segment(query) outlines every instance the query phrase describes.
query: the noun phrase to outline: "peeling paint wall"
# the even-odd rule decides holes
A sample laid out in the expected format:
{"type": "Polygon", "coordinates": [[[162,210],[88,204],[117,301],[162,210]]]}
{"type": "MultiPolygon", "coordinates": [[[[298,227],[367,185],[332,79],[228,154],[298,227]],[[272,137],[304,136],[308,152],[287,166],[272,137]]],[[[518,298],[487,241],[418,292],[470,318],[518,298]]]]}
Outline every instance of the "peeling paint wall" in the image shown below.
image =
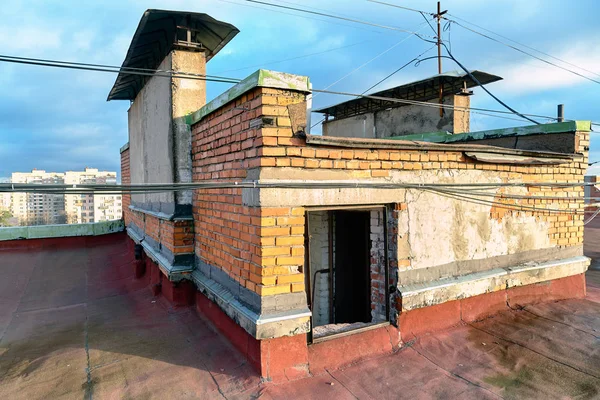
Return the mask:
{"type": "Polygon", "coordinates": [[[310,262],[311,284],[314,285],[314,295],[312,308],[313,316],[313,326],[320,326],[328,324],[331,318],[330,315],[329,273],[315,273],[321,270],[329,270],[329,216],[327,211],[309,212],[308,217],[310,241],[310,262]]]}
{"type": "MultiPolygon", "coordinates": [[[[528,250],[552,247],[548,235],[549,224],[536,216],[510,212],[502,217],[493,216],[493,206],[478,204],[423,191],[409,190],[406,197],[407,208],[406,212],[411,250],[412,268],[424,268],[456,261],[481,259],[528,250]],[[429,251],[433,244],[438,251],[429,251]]],[[[449,170],[438,174],[446,177],[447,183],[474,183],[487,181],[491,178],[490,173],[472,172],[454,172],[451,180],[449,170]]],[[[527,195],[526,188],[514,188],[504,194],[527,195]]],[[[485,191],[491,195],[498,194],[498,189],[485,191]]],[[[500,209],[501,212],[509,210],[500,209]]]]}
{"type": "MultiPolygon", "coordinates": [[[[471,114],[467,111],[455,111],[451,109],[444,109],[444,115],[440,118],[438,107],[426,107],[410,105],[405,106],[339,119],[334,119],[323,124],[323,136],[373,138],[387,138],[393,136],[399,136],[442,131],[457,133],[468,132],[470,127],[469,120],[471,114]]],[[[442,104],[469,107],[470,101],[469,96],[446,96],[442,104]]],[[[431,105],[439,104],[439,100],[430,100],[431,105]]]]}
{"type": "MultiPolygon", "coordinates": [[[[153,77],[149,79],[132,104],[129,111],[129,130],[131,183],[170,183],[177,182],[186,183],[192,181],[191,136],[191,128],[186,122],[186,115],[201,108],[206,102],[206,81],[176,78],[153,77]]],[[[192,199],[191,190],[175,193],[136,194],[132,196],[132,204],[144,209],[172,215],[181,204],[191,207],[192,199]]],[[[204,53],[174,50],[163,60],[158,69],[163,70],[184,71],[190,73],[205,74],[206,62],[204,53]]]]}
{"type": "MultiPolygon", "coordinates": [[[[172,104],[174,169],[175,181],[182,183],[192,182],[191,135],[191,127],[186,123],[185,116],[203,107],[206,103],[206,81],[189,79],[173,78],[172,83],[172,104]]],[[[202,75],[206,74],[206,61],[204,52],[174,51],[171,54],[173,71],[180,71],[202,75]]],[[[177,204],[192,204],[192,191],[175,192],[177,204]]]]}
{"type": "Polygon", "coordinates": [[[386,305],[387,301],[386,296],[386,258],[385,251],[386,247],[385,242],[384,215],[384,210],[372,210],[370,213],[370,235],[371,245],[370,254],[371,302],[371,314],[373,322],[386,321],[386,305]]]}
{"type": "MultiPolygon", "coordinates": [[[[147,82],[130,107],[129,115],[130,171],[132,184],[145,183],[173,183],[173,145],[171,131],[172,126],[171,107],[171,84],[170,79],[159,77],[153,77],[147,82]]],[[[161,204],[172,204],[174,200],[173,193],[157,193],[153,194],[132,194],[132,204],[145,205],[150,209],[161,212],[161,204]]],[[[169,54],[157,68],[166,71],[171,69],[171,58],[169,54]]]]}

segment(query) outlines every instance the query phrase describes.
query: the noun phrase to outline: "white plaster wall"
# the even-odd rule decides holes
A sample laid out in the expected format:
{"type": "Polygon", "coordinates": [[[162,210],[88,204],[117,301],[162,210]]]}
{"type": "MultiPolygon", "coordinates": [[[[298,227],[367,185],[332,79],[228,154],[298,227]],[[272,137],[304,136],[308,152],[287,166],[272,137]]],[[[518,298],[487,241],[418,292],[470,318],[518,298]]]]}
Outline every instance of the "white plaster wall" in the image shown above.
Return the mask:
{"type": "Polygon", "coordinates": [[[326,136],[342,137],[365,138],[373,138],[375,134],[374,125],[374,114],[370,113],[343,119],[330,121],[323,124],[323,135],[326,136]]]}
{"type": "Polygon", "coordinates": [[[382,210],[372,210],[370,213],[370,232],[371,248],[370,252],[371,262],[370,268],[371,276],[371,313],[373,322],[385,321],[386,317],[386,306],[387,300],[385,296],[385,288],[386,284],[385,275],[385,241],[384,218],[382,210]]]}
{"type": "Polygon", "coordinates": [[[327,211],[308,212],[309,231],[310,239],[310,251],[311,281],[314,286],[314,303],[312,308],[313,316],[313,326],[319,326],[328,324],[330,320],[329,309],[330,311],[329,278],[329,273],[323,273],[317,274],[313,282],[314,273],[319,270],[324,269],[329,269],[329,243],[328,234],[329,220],[327,211]]]}
{"type": "MultiPolygon", "coordinates": [[[[173,125],[175,178],[177,182],[185,183],[192,182],[191,132],[191,128],[185,121],[185,116],[198,110],[206,104],[206,80],[173,78],[172,83],[172,105],[173,125]]],[[[173,71],[180,71],[202,75],[206,73],[206,60],[204,52],[173,51],[171,55],[173,71]]],[[[192,204],[192,191],[181,191],[176,193],[177,204],[192,204]]]]}
{"type": "MultiPolygon", "coordinates": [[[[323,136],[364,138],[386,138],[392,136],[398,136],[441,131],[453,132],[454,120],[454,113],[452,109],[444,109],[444,115],[440,118],[438,107],[427,107],[412,105],[406,105],[399,107],[337,120],[335,119],[323,124],[323,136]]],[[[448,96],[443,99],[443,104],[454,105],[454,96],[448,96]]],[[[431,105],[439,104],[439,100],[430,100],[431,105]]],[[[468,113],[461,113],[461,117],[469,119],[468,113]]]]}
{"type": "MultiPolygon", "coordinates": [[[[130,171],[132,184],[145,183],[172,183],[174,178],[173,159],[171,90],[171,80],[163,77],[154,77],[149,80],[133,102],[128,113],[130,153],[130,171]]],[[[165,203],[173,202],[173,193],[159,193],[157,194],[132,194],[132,202],[161,202],[165,203]]],[[[171,58],[169,54],[163,61],[157,69],[166,70],[171,70],[171,58]]]]}
{"type": "MultiPolygon", "coordinates": [[[[451,198],[420,190],[390,189],[346,188],[342,189],[244,189],[244,199],[251,205],[259,205],[271,207],[323,206],[406,203],[408,208],[400,213],[398,225],[397,259],[411,259],[411,269],[425,268],[459,261],[476,260],[533,250],[553,248],[548,236],[549,225],[541,218],[521,213],[506,214],[500,221],[491,218],[491,206],[451,198]]],[[[393,170],[387,179],[356,179],[350,172],[346,173],[347,180],[343,180],[344,172],[331,172],[337,180],[356,182],[437,183],[498,183],[503,182],[497,172],[480,170],[437,170],[401,171],[393,170]]],[[[293,172],[267,170],[265,174],[261,173],[261,181],[268,182],[270,178],[284,179],[293,176],[289,181],[320,182],[326,179],[326,171],[312,170],[297,170],[293,172]]],[[[526,195],[524,188],[514,188],[504,193],[526,195]]],[[[487,190],[492,195],[497,194],[497,190],[487,190]]],[[[549,207],[558,208],[558,204],[550,204],[549,207]]],[[[485,199],[492,200],[492,196],[485,199]]]]}
{"type": "MultiPolygon", "coordinates": [[[[420,190],[408,190],[406,194],[407,211],[400,216],[398,235],[403,235],[408,242],[409,255],[412,269],[429,267],[459,261],[483,259],[526,251],[553,247],[548,236],[549,224],[538,217],[523,213],[508,213],[500,221],[490,217],[492,205],[479,204],[420,190]]],[[[488,173],[439,171],[450,181],[456,183],[482,182],[490,181],[484,178],[488,173]]],[[[501,193],[519,195],[527,195],[526,188],[513,188],[501,193]]],[[[498,195],[498,189],[486,190],[491,195],[498,195]]],[[[484,197],[490,202],[494,197],[484,197]]]]}

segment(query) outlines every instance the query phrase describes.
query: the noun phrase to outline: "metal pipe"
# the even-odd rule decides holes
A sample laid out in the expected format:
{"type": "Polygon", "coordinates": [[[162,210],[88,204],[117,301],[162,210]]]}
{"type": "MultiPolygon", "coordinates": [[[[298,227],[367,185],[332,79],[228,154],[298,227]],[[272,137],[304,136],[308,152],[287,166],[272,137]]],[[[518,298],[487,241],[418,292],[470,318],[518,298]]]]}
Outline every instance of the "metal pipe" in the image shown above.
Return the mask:
{"type": "Polygon", "coordinates": [[[557,110],[558,116],[557,121],[560,122],[564,122],[564,104],[558,104],[557,110]]]}

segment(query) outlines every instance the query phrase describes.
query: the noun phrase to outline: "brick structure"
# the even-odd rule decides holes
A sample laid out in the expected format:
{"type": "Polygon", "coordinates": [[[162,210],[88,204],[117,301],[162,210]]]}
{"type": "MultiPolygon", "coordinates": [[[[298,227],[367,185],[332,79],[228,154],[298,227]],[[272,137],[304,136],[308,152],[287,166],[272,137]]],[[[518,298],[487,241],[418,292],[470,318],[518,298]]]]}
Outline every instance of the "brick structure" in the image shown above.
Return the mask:
{"type": "MultiPolygon", "coordinates": [[[[420,134],[419,139],[359,139],[306,135],[306,97],[310,92],[309,78],[261,69],[199,109],[176,121],[177,129],[159,134],[133,129],[138,138],[122,156],[124,182],[130,153],[142,154],[148,135],[176,135],[175,142],[188,143],[189,151],[177,150],[172,163],[189,153],[189,169],[184,162],[175,177],[190,175],[191,182],[221,184],[220,188],[197,187],[191,195],[138,198],[125,213],[128,235],[144,250],[143,261],[152,289],[179,305],[192,304],[218,328],[265,378],[275,380],[293,379],[389,351],[420,334],[461,322],[485,317],[505,307],[585,295],[584,274],[589,262],[583,255],[583,175],[587,167],[590,123],[574,122],[447,136],[420,134]],[[557,151],[537,151],[541,142],[557,151]],[[556,183],[576,184],[559,188],[556,183]]],[[[146,182],[156,182],[149,174],[155,166],[135,163],[131,157],[131,182],[146,174],[146,182]]],[[[154,93],[145,89],[143,101],[155,104],[154,93]]],[[[146,85],[158,85],[152,77],[146,85]]]]}

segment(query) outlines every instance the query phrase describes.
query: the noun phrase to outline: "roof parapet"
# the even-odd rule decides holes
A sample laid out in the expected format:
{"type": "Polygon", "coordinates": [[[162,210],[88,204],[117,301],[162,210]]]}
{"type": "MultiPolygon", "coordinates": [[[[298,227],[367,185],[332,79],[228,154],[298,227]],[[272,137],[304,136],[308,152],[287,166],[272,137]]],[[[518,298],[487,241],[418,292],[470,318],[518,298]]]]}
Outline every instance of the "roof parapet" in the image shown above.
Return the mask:
{"type": "Polygon", "coordinates": [[[196,111],[186,116],[186,122],[190,125],[197,123],[207,115],[211,113],[253,89],[257,87],[292,90],[307,93],[311,93],[309,77],[267,70],[260,69],[255,72],[208,103],[203,107],[196,111]]]}
{"type": "Polygon", "coordinates": [[[581,132],[591,132],[591,121],[568,121],[554,123],[507,128],[457,134],[452,134],[448,132],[437,132],[400,136],[394,136],[387,138],[390,140],[416,141],[435,143],[456,143],[487,139],[492,139],[508,137],[562,133],[581,132]]]}

